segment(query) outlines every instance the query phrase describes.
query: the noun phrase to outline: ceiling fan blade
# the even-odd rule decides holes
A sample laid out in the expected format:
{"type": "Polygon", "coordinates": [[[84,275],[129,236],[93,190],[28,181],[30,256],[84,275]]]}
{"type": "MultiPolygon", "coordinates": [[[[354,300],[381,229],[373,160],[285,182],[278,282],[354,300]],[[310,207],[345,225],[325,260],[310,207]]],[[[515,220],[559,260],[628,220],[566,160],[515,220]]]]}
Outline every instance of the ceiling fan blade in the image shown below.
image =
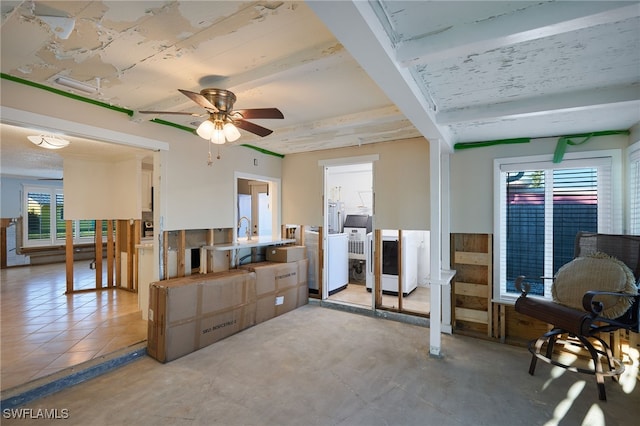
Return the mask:
{"type": "Polygon", "coordinates": [[[188,97],[199,105],[206,109],[214,112],[218,112],[218,109],[208,100],[204,96],[199,93],[193,92],[186,90],[182,89],[178,89],[181,93],[188,97]]]}
{"type": "Polygon", "coordinates": [[[244,119],[283,119],[284,117],[283,113],[279,109],[275,108],[258,108],[254,109],[244,109],[234,110],[233,113],[237,113],[241,114],[244,119]]]}
{"type": "Polygon", "coordinates": [[[143,111],[137,111],[140,113],[147,114],[166,115],[164,114],[183,115],[188,115],[196,117],[199,117],[204,116],[209,114],[193,113],[188,112],[168,111],[153,111],[145,110],[143,111]]]}
{"type": "Polygon", "coordinates": [[[262,137],[264,137],[269,135],[274,131],[258,125],[253,123],[242,120],[236,120],[232,123],[238,127],[244,130],[248,131],[262,137]]]}

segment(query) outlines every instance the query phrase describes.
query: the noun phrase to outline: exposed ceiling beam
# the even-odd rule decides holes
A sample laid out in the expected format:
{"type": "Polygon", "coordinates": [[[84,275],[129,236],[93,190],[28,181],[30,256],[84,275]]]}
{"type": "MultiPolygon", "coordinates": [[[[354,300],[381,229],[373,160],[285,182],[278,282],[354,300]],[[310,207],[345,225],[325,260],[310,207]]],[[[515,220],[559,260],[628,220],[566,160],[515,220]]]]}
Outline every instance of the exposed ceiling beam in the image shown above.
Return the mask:
{"type": "Polygon", "coordinates": [[[305,136],[312,132],[325,131],[335,132],[339,134],[346,130],[373,123],[380,124],[396,121],[406,120],[397,107],[392,105],[390,106],[373,110],[321,120],[285,128],[278,129],[275,134],[278,138],[285,141],[291,139],[305,136]]]}
{"type": "Polygon", "coordinates": [[[436,125],[434,112],[430,108],[415,81],[408,70],[400,67],[395,61],[395,53],[387,34],[368,2],[354,1],[329,2],[323,1],[308,1],[306,2],[367,73],[412,123],[424,137],[430,140],[440,140],[452,151],[452,140],[449,131],[436,125]]]}
{"type": "Polygon", "coordinates": [[[234,76],[220,80],[224,87],[239,92],[250,90],[268,83],[279,81],[286,81],[295,76],[303,75],[310,71],[327,69],[337,64],[343,63],[349,56],[341,44],[332,41],[297,53],[297,54],[275,61],[234,76]]]}
{"type": "Polygon", "coordinates": [[[626,85],[608,88],[592,89],[557,94],[541,97],[511,101],[490,105],[484,105],[468,108],[439,112],[436,117],[439,124],[443,125],[464,122],[470,122],[488,120],[520,118],[552,114],[564,111],[575,110],[584,110],[601,107],[605,105],[633,102],[640,103],[640,85],[626,85]]]}
{"type": "Polygon", "coordinates": [[[396,60],[405,67],[438,61],[453,57],[464,57],[511,45],[564,33],[602,24],[616,22],[640,16],[640,4],[629,5],[625,2],[580,2],[563,1],[553,2],[533,8],[521,10],[516,13],[454,27],[440,33],[406,41],[396,47],[396,60]]]}

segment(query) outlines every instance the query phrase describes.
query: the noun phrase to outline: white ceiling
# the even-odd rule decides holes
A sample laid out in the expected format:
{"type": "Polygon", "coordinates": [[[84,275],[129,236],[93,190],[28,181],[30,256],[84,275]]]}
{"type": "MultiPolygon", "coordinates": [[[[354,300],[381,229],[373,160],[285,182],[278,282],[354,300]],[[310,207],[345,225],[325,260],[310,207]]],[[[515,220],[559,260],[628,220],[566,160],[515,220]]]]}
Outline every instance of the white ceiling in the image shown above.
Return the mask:
{"type": "MultiPolygon", "coordinates": [[[[246,143],[281,154],[288,154],[423,136],[451,148],[455,143],[526,137],[544,137],[608,130],[626,130],[640,121],[640,3],[606,1],[514,2],[404,1],[336,2],[92,1],[2,2],[1,67],[4,74],[140,112],[141,110],[205,112],[176,89],[198,91],[208,86],[231,90],[237,95],[236,108],[278,107],[284,114],[284,120],[250,120],[275,131],[263,139],[245,131],[235,144],[246,143]],[[98,94],[87,95],[55,84],[56,77],[63,75],[99,87],[98,94]]],[[[20,131],[2,124],[2,174],[29,174],[30,165],[37,164],[36,152],[20,131]]],[[[157,115],[159,119],[194,128],[204,119],[181,115],[157,115]]],[[[50,162],[39,171],[61,169],[61,152],[40,152],[40,161],[50,155],[50,162]]],[[[127,120],[142,121],[157,117],[136,113],[127,120]]]]}

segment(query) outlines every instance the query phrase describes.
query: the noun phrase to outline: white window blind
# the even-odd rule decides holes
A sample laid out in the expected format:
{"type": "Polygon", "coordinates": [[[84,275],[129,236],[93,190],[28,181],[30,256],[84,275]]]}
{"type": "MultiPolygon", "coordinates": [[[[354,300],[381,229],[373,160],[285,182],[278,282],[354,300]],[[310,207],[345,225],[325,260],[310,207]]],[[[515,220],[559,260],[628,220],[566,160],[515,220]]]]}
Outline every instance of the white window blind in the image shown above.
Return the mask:
{"type": "Polygon", "coordinates": [[[552,281],[542,278],[553,276],[561,266],[573,259],[575,235],[578,231],[611,232],[613,205],[611,193],[612,184],[611,157],[590,159],[566,160],[558,165],[550,161],[509,163],[500,164],[499,201],[499,286],[500,296],[518,296],[513,282],[518,275],[525,275],[532,286],[531,293],[550,299],[552,281]]]}
{"type": "MultiPolygon", "coordinates": [[[[64,218],[64,194],[61,188],[33,186],[25,186],[24,191],[23,209],[26,213],[25,231],[23,243],[25,247],[31,247],[66,244],[66,222],[64,218]]],[[[74,243],[91,242],[95,239],[95,220],[80,220],[72,222],[73,237],[74,243]]],[[[106,222],[103,222],[103,236],[106,235],[106,222]]]]}
{"type": "Polygon", "coordinates": [[[640,149],[637,149],[630,154],[630,173],[629,177],[630,185],[629,209],[630,209],[629,215],[630,219],[629,230],[631,235],[640,235],[640,149]]]}

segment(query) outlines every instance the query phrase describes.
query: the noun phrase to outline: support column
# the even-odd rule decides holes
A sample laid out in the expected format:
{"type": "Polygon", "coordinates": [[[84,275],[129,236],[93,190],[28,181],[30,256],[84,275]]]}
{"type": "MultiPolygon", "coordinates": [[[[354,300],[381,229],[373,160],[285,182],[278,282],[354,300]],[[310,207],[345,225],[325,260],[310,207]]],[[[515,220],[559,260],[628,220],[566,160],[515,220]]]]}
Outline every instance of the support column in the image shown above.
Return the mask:
{"type": "Polygon", "coordinates": [[[441,357],[441,252],[442,248],[441,241],[441,166],[440,159],[441,153],[440,140],[429,141],[430,153],[429,152],[430,165],[430,204],[431,208],[430,215],[430,263],[431,267],[430,280],[430,355],[436,357],[441,357]]]}
{"type": "Polygon", "coordinates": [[[443,158],[440,141],[429,141],[430,147],[430,203],[431,207],[430,240],[430,254],[431,272],[429,281],[431,290],[430,335],[430,355],[434,357],[442,357],[441,350],[441,332],[451,332],[450,291],[450,283],[455,274],[455,270],[450,270],[449,241],[449,217],[442,214],[444,210],[448,212],[449,200],[448,194],[449,184],[449,166],[448,157],[443,158]],[[446,292],[443,298],[443,291],[446,292]]]}

